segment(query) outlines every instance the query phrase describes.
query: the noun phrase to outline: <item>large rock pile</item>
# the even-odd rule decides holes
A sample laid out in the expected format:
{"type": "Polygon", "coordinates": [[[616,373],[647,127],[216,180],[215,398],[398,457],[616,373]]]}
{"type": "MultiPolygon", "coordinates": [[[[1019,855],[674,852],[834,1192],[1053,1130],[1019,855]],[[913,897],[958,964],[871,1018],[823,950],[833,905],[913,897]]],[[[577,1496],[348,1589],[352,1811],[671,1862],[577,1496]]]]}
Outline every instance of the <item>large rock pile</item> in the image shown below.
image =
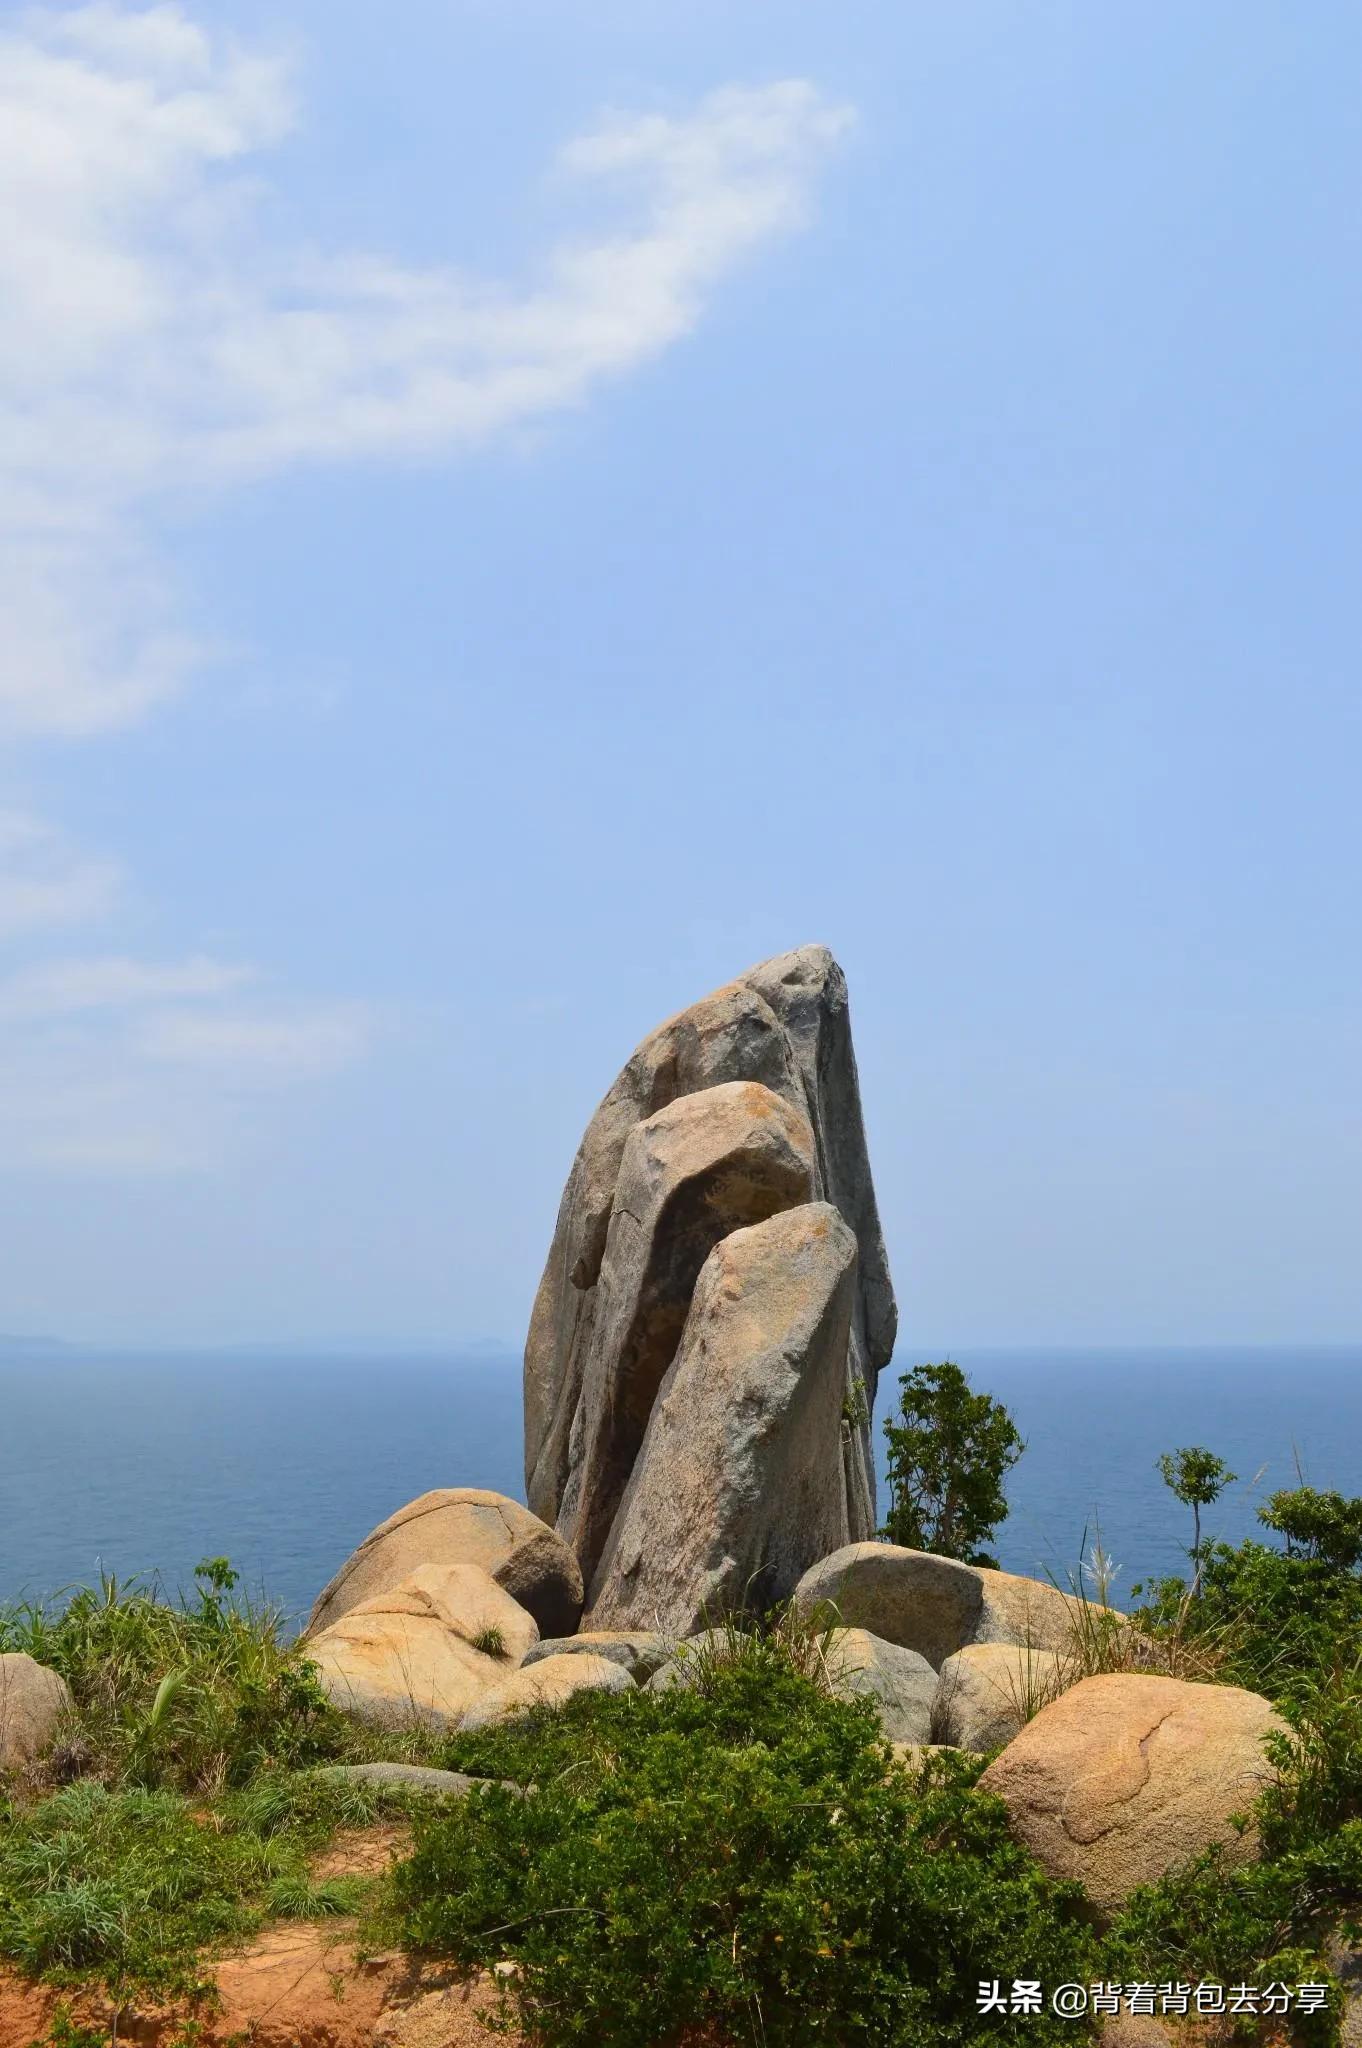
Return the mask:
{"type": "Polygon", "coordinates": [[[869,1418],[879,1371],[891,1355],[897,1318],[866,1151],[844,976],[826,949],[811,946],[764,963],[661,1026],[635,1051],[592,1118],[570,1172],[533,1314],[525,1360],[526,1488],[531,1508],[577,1552],[592,1620],[617,1626],[694,1628],[705,1605],[788,1593],[806,1566],[832,1547],[873,1534],[876,1516],[869,1418]]]}
{"type": "MultiPolygon", "coordinates": [[[[309,1630],[311,1654],[334,1700],[377,1724],[484,1728],[591,1690],[625,1694],[699,1686],[733,1647],[731,1611],[790,1598],[790,1625],[814,1676],[839,1696],[873,1701],[884,1735],[912,1759],[930,1745],[999,1752],[981,1782],[1006,1802],[1017,1834],[1055,1875],[1080,1879],[1098,1916],[1112,1912],[1132,1885],[1220,1841],[1236,1859],[1255,1853],[1252,1832],[1235,1826],[1264,1777],[1263,1735],[1280,1724],[1256,1696],[1131,1672],[1084,1678],[1084,1611],[1056,1586],[870,1540],[875,1522],[869,1411],[894,1339],[895,1313],[866,1153],[842,974],[826,951],[812,947],[764,964],[660,1027],[633,1055],[591,1121],[571,1169],[524,1359],[528,1507],[472,1488],[435,1491],[401,1509],[367,1537],[317,1600],[309,1630]]],[[[1121,1617],[1109,1617],[1111,1647],[1142,1651],[1121,1617]]]]}

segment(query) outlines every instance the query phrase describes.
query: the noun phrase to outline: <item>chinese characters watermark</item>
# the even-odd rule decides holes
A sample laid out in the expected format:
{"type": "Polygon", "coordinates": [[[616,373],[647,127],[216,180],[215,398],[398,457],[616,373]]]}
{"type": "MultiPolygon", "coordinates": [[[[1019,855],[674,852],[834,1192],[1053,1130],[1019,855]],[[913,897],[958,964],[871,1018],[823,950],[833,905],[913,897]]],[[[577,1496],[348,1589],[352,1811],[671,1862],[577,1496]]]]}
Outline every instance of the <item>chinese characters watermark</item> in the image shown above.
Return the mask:
{"type": "Polygon", "coordinates": [[[1328,2005],[1329,1988],[1325,1983],[1271,1984],[1260,1986],[1181,1982],[1116,1984],[1104,1982],[1062,1984],[1047,1994],[1039,1980],[1014,1979],[1007,1983],[992,1979],[978,1983],[977,2011],[1023,2018],[1049,2010],[1061,2018],[1127,2014],[1155,2016],[1204,2015],[1263,2015],[1320,2012],[1328,2005]]]}

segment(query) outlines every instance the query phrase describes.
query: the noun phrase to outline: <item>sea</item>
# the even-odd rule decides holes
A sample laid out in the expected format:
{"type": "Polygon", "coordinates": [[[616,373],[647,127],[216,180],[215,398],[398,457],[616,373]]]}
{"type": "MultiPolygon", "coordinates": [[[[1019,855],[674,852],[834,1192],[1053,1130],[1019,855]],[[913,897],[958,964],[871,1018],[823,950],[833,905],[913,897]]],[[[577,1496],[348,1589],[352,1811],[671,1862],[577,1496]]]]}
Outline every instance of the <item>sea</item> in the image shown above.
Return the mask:
{"type": "MultiPolygon", "coordinates": [[[[478,1485],[522,1499],[520,1361],[510,1353],[356,1357],[262,1353],[137,1355],[19,1346],[0,1356],[0,1602],[53,1599],[104,1576],[158,1581],[171,1595],[190,1584],[198,1561],[228,1556],[253,1600],[274,1602],[294,1624],[367,1530],[418,1494],[435,1487],[478,1485]]],[[[1238,1477],[1205,1519],[1207,1534],[1236,1542],[1258,1530],[1257,1509],[1274,1489],[1302,1482],[1362,1495],[1362,1347],[1174,1350],[963,1350],[956,1355],[974,1385],[1005,1402],[1027,1445],[1008,1482],[1009,1514],[995,1541],[1002,1567],[1070,1584],[1104,1556],[1117,1606],[1148,1578],[1185,1569],[1191,1515],[1165,1489],[1156,1466],[1161,1451],[1202,1444],[1226,1460],[1238,1477]]],[[[897,1363],[883,1374],[875,1428],[896,1385],[897,1363]]]]}

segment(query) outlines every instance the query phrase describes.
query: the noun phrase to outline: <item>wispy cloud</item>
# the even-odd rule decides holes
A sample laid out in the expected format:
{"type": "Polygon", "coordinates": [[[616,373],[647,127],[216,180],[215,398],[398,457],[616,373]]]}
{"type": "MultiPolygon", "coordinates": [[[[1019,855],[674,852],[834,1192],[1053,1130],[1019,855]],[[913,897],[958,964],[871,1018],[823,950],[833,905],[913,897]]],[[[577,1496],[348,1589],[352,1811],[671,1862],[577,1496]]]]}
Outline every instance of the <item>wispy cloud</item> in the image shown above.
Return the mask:
{"type": "Polygon", "coordinates": [[[205,1015],[186,1012],[158,1014],[148,1019],[138,1038],[141,1050],[149,1058],[211,1069],[228,1067],[235,1075],[267,1079],[320,1078],[345,1069],[368,1047],[372,1020],[363,1006],[354,1003],[295,1013],[229,1011],[205,1015]]]}
{"type": "Polygon", "coordinates": [[[149,963],[122,955],[52,960],[0,979],[0,1018],[65,1018],[83,1012],[135,1008],[149,1003],[210,998],[236,991],[256,977],[253,969],[200,956],[176,963],[149,963]]]}
{"type": "Polygon", "coordinates": [[[122,878],[115,863],[81,853],[53,828],[27,811],[0,810],[0,936],[5,938],[84,921],[110,908],[117,895],[122,878]]]}
{"type": "Polygon", "coordinates": [[[817,165],[851,118],[804,81],[716,91],[684,115],[609,116],[560,152],[559,179],[588,202],[599,196],[610,222],[552,246],[529,282],[477,279],[451,267],[416,268],[371,251],[320,253],[278,245],[262,201],[258,163],[298,120],[294,84],[284,59],[209,33],[180,5],[40,8],[0,38],[0,304],[0,491],[1,727],[79,734],[129,722],[176,688],[196,662],[198,637],[181,625],[156,563],[155,526],[171,497],[246,481],[297,463],[445,454],[580,402],[600,383],[655,356],[693,328],[714,289],[765,242],[799,223],[817,165]]]}
{"type": "Polygon", "coordinates": [[[365,1054],[373,1037],[374,1018],[354,1002],[302,1003],[270,991],[254,967],[200,956],[176,962],[146,962],[118,954],[52,960],[0,978],[0,1154],[10,1166],[150,1172],[201,1170],[216,1166],[258,1135],[263,1112],[299,1087],[334,1077],[365,1054]]]}
{"type": "MultiPolygon", "coordinates": [[[[74,739],[134,723],[182,686],[215,636],[184,617],[160,544],[184,506],[301,464],[446,457],[574,406],[686,336],[729,274],[802,219],[818,166],[851,118],[803,80],[716,91],[684,113],[608,114],[558,154],[555,193],[577,208],[578,225],[521,278],[476,278],[452,266],[413,267],[381,251],[284,247],[272,230],[263,166],[300,120],[296,78],[284,56],[208,29],[187,5],[98,5],[33,7],[0,33],[0,743],[40,734],[74,739]]],[[[166,962],[113,951],[125,885],[119,865],[79,849],[27,810],[0,811],[0,932],[49,950],[72,927],[86,927],[106,949],[13,965],[0,979],[0,1158],[12,1165],[139,1172],[211,1167],[264,1121],[262,1108],[361,1059],[375,1035],[372,1013],[357,1002],[309,1002],[276,990],[251,966],[199,954],[166,962]]]]}

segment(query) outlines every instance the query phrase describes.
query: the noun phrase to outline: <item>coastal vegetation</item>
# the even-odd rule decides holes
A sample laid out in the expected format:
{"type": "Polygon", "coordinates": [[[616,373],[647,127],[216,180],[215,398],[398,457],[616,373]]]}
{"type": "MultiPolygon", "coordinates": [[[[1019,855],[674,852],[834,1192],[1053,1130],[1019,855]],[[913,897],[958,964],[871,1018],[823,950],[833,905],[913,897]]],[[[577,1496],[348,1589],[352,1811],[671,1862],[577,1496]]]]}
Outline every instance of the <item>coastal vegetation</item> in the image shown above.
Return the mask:
{"type": "MultiPolygon", "coordinates": [[[[582,1693],[560,1714],[448,1744],[446,1762],[538,1785],[530,1800],[496,1788],[418,1823],[414,1854],[393,1873],[392,1929],[411,1945],[486,1966],[511,1958],[517,2008],[533,2037],[554,2044],[606,2042],[637,2048],[677,2038],[690,2026],[699,2039],[772,2044],[966,2042],[976,2037],[978,1981],[1005,1973],[1067,1981],[1086,1976],[1097,1954],[1077,1887],[1054,1884],[1010,1835],[1002,1802],[972,1792],[983,1760],[943,1755],[906,1765],[883,1739],[871,1702],[838,1700],[812,1675],[796,1635],[779,1620],[768,1632],[734,1631],[726,1653],[710,1658],[695,1689],[613,1696],[582,1693]]],[[[1046,2016],[1034,2031],[1037,2041],[1060,2041],[1067,2023],[1046,2016]]]]}
{"type": "Polygon", "coordinates": [[[993,1396],[972,1389],[961,1368],[950,1360],[918,1367],[900,1379],[898,1410],[884,1421],[889,1511],[881,1534],[890,1542],[986,1566],[996,1561],[980,1547],[993,1542],[997,1526],[1007,1514],[1004,1480],[1026,1448],[1010,1414],[993,1396]]]}
{"type": "MultiPolygon", "coordinates": [[[[1273,1494],[1260,1511],[1265,1538],[1232,1546],[1194,1536],[1187,1576],[1151,1584],[1128,1619],[1085,1592],[1077,1607],[1069,1679],[1089,1670],[1185,1671],[1271,1699],[1286,1727],[1267,1742],[1276,1773],[1243,1821],[1261,1830],[1261,1858],[1230,1868],[1216,1849],[1134,1893],[1109,1926],[1095,1925],[1079,1887],[1053,1879],[1012,1833],[1003,1801],[978,1785],[987,1756],[891,1747],[870,1700],[841,1697],[829,1679],[832,1618],[780,1606],[710,1632],[682,1688],[593,1692],[473,1732],[379,1731],[337,1709],[277,1613],[242,1602],[225,1560],[206,1561],[186,1598],[107,1580],[53,1610],[30,1606],[0,1613],[0,1652],[22,1650],[61,1673],[74,1703],[55,1743],[0,1805],[0,1953],[23,1972],[73,1987],[96,1982],[116,2001],[176,1998],[211,2012],[213,1955],[272,1921],[359,1914],[370,1946],[397,1944],[472,1971],[501,1965],[508,2013],[544,2048],[607,2040],[632,2048],[682,2037],[777,2044],[971,2042],[989,2034],[975,2007],[980,1981],[1326,1983],[1362,1899],[1362,1502],[1302,1487],[1273,1494]],[[396,1806],[412,1827],[409,1850],[384,1877],[315,1877],[326,1842],[396,1806]],[[317,1768],[382,1755],[424,1761],[487,1782],[464,1799],[438,1804],[317,1768]]],[[[1322,2012],[1295,2021],[1303,2037],[1334,2038],[1340,2002],[1336,1986],[1322,2012]]],[[[1073,2039],[1082,2027],[1045,2013],[1027,2017],[1031,2040],[1073,2039]]]]}
{"type": "Polygon", "coordinates": [[[1212,1448],[1172,1449],[1159,1466],[1192,1531],[1186,1573],[1134,1589],[1126,1612],[1099,1535],[1068,1587],[997,1569],[991,1558],[1023,1438],[1007,1410],[948,1360],[905,1373],[886,1424],[890,1502],[878,1531],[871,1415],[898,1321],[867,1155],[843,975],[824,947],[765,962],[664,1023],[637,1048],[586,1129],[565,1189],[525,1348],[525,1504],[475,1487],[437,1488],[395,1509],[339,1565],[295,1640],[277,1613],[247,1603],[226,1559],[207,1559],[185,1597],[117,1582],[0,1615],[0,1963],[71,1991],[69,2015],[43,2008],[51,2048],[94,2048],[88,1986],[104,1992],[110,2042],[125,2010],[174,2001],[175,2048],[258,2036],[259,2006],[229,2006],[231,1973],[311,1930],[345,1924],[352,2013],[386,1957],[399,1968],[357,2033],[337,2010],[277,2021],[299,1972],[272,1991],[270,2048],[449,2047],[467,2028],[404,2031],[415,1983],[442,2009],[456,1982],[524,2048],[976,2048],[1021,2024],[1036,2047],[1093,2036],[1111,1990],[1246,1985],[1277,2001],[1194,2021],[1194,2040],[1337,2041],[1362,1907],[1362,1502],[1301,1485],[1268,1498],[1257,1538],[1231,1547],[1202,1526],[1232,1475],[1212,1448]]]}

